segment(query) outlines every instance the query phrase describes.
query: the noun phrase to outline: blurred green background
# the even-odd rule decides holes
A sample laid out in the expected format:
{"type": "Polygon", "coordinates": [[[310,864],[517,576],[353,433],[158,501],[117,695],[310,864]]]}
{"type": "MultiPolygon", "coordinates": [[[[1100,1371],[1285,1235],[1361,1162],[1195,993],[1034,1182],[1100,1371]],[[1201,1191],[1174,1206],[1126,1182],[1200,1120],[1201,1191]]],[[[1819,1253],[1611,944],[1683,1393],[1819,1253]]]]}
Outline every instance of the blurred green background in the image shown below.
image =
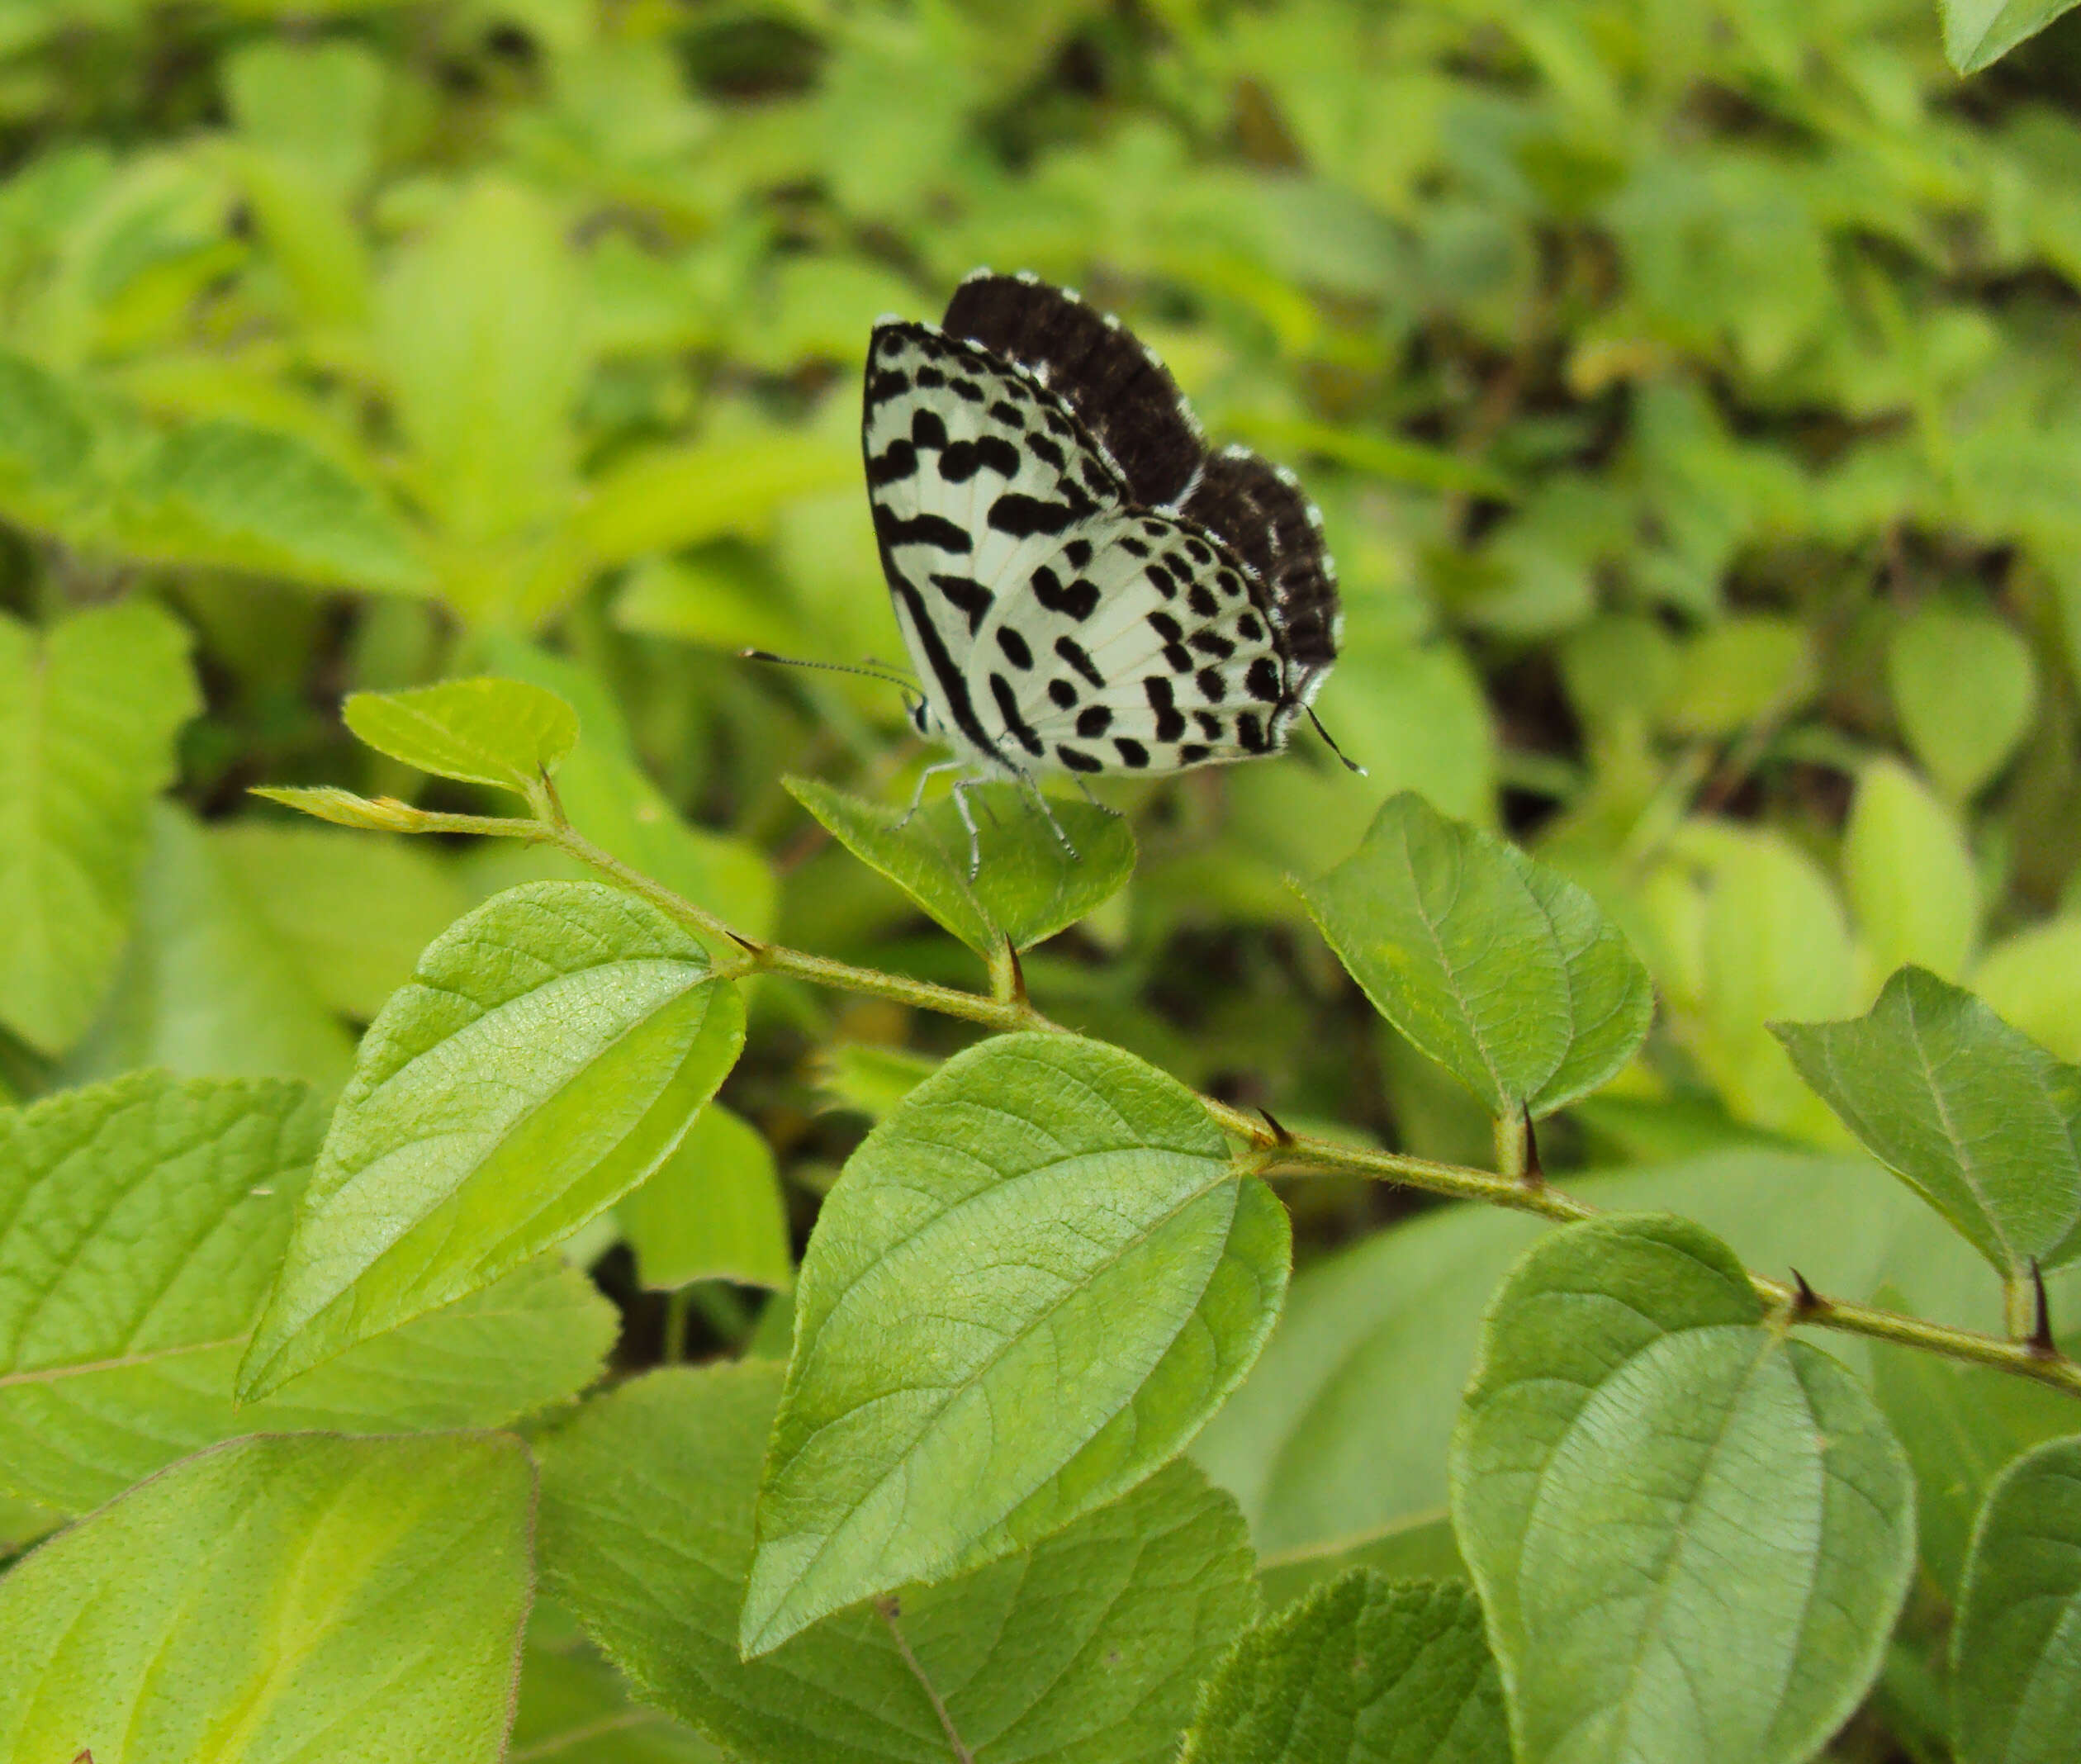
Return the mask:
{"type": "MultiPolygon", "coordinates": [[[[1549,1168],[1775,1139],[1842,1143],[1763,1024],[1857,1012],[1904,960],[1962,981],[2065,1058],[2081,1056],[2076,688],[2081,613],[2081,35],[2061,25],[1967,83],[1945,67],[1931,0],[1312,0],[826,6],[810,0],[296,1],[0,0],[0,606],[31,627],[123,599],[78,677],[122,710],[74,758],[113,852],[53,975],[0,974],[0,1080],[18,1097],[138,1065],[342,1081],[355,1031],[456,912],[545,861],[292,825],[244,795],[256,783],[332,783],[477,807],[353,747],[337,722],[342,693],[492,671],[555,686],[585,721],[565,797],[593,836],[760,935],[970,984],[973,960],[819,834],[780,787],[791,771],[898,800],[922,757],[884,688],[740,663],[742,644],[841,660],[897,652],[857,463],[858,371],[877,315],[931,316],[970,268],[1031,268],[1116,311],[1170,362],[1211,432],[1293,464],[1322,505],[1344,585],[1347,646],[1320,709],[1371,778],[1346,777],[1306,735],[1286,758],[1108,792],[1135,815],[1144,861],[1128,893],[1028,963],[1041,1006],[1230,1098],[1429,1154],[1486,1159],[1488,1124],[1372,1016],[1309,929],[1282,878],[1337,861],[1393,789],[1508,831],[1595,890],[1650,962],[1665,1009],[1643,1058],[1549,1133],[1549,1168]]],[[[730,1101],[759,1121],[797,1179],[798,1225],[876,1101],[960,1031],[769,982],[730,1101]]],[[[1320,1183],[1295,1192],[1308,1249],[1344,1239],[1392,1202],[1320,1183]]],[[[15,659],[0,696],[40,690],[41,663],[15,659]]]]}

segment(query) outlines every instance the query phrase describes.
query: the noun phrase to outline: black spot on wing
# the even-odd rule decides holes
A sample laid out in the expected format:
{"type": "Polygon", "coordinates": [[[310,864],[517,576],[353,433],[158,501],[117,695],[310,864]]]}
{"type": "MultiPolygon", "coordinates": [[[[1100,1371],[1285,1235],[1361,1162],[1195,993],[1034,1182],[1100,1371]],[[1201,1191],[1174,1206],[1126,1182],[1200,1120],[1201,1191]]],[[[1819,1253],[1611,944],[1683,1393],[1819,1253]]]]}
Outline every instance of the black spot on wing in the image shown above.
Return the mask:
{"type": "Polygon", "coordinates": [[[1113,714],[1110,709],[1102,704],[1093,704],[1084,709],[1077,718],[1075,726],[1077,735],[1085,738],[1095,738],[1103,735],[1111,726],[1113,714]]]}
{"type": "Polygon", "coordinates": [[[1211,748],[1204,745],[1188,743],[1181,746],[1177,752],[1180,766],[1188,766],[1202,762],[1211,756],[1211,748]]]}
{"type": "Polygon", "coordinates": [[[1009,626],[1000,624],[996,630],[997,641],[1006,657],[1013,666],[1023,671],[1031,670],[1033,657],[1030,647],[1022,635],[1009,626]]]}
{"type": "Polygon", "coordinates": [[[911,440],[920,451],[942,449],[948,444],[948,434],[943,420],[937,413],[928,409],[920,408],[913,413],[911,440]]]}
{"type": "Polygon", "coordinates": [[[1061,533],[1078,518],[1078,510],[1070,503],[1050,501],[1012,491],[995,498],[987,516],[990,528],[1016,538],[1061,533]]]}
{"type": "Polygon", "coordinates": [[[899,437],[892,442],[881,455],[870,457],[867,462],[867,478],[870,488],[878,488],[908,479],[916,474],[918,466],[918,453],[913,443],[899,437]]]}
{"type": "Polygon", "coordinates": [[[1057,707],[1065,709],[1073,708],[1078,703],[1078,695],[1074,686],[1068,680],[1059,676],[1050,680],[1048,687],[1049,696],[1057,707]]]}
{"type": "Polygon", "coordinates": [[[1005,676],[993,671],[989,677],[992,693],[1007,729],[1032,756],[1040,756],[1045,753],[1044,745],[1021,715],[1016,695],[1005,676]]]}
{"type": "Polygon", "coordinates": [[[928,580],[966,617],[970,634],[974,634],[993,604],[994,598],[990,590],[974,578],[950,573],[932,572],[928,580]]]}
{"type": "Polygon", "coordinates": [[[1084,578],[1077,578],[1065,585],[1049,566],[1043,565],[1036,568],[1031,577],[1032,592],[1041,607],[1081,623],[1088,619],[1099,604],[1099,591],[1095,585],[1084,578]]]}
{"type": "Polygon", "coordinates": [[[1054,651],[1093,687],[1103,690],[1107,683],[1104,676],[1097,667],[1089,654],[1069,636],[1064,634],[1056,638],[1054,651]]]}
{"type": "Polygon", "coordinates": [[[884,545],[892,548],[901,545],[924,544],[952,554],[966,555],[974,549],[970,534],[963,528],[942,516],[927,513],[901,519],[887,509],[877,505],[874,511],[878,537],[884,545]]]}
{"type": "Polygon", "coordinates": [[[1062,743],[1058,743],[1055,751],[1061,763],[1070,771],[1095,774],[1103,770],[1103,762],[1093,756],[1062,743]]]}
{"type": "Polygon", "coordinates": [[[1017,474],[1021,461],[1017,448],[999,436],[984,435],[974,439],[950,443],[942,449],[939,462],[940,477],[947,482],[964,482],[973,477],[979,469],[987,469],[1007,480],[1017,474]]]}
{"type": "Polygon", "coordinates": [[[1252,662],[1245,675],[1245,689],[1253,698],[1266,703],[1278,703],[1282,697],[1280,673],[1278,666],[1270,656],[1261,655],[1252,662]]]}
{"type": "Polygon", "coordinates": [[[1154,733],[1159,741],[1174,742],[1185,733],[1185,717],[1175,707],[1173,685],[1169,679],[1159,676],[1150,676],[1144,680],[1145,696],[1156,718],[1154,733]]]}
{"type": "Polygon", "coordinates": [[[1114,737],[1114,746],[1125,766],[1137,769],[1145,767],[1149,762],[1149,753],[1143,743],[1131,737],[1114,737]]]}

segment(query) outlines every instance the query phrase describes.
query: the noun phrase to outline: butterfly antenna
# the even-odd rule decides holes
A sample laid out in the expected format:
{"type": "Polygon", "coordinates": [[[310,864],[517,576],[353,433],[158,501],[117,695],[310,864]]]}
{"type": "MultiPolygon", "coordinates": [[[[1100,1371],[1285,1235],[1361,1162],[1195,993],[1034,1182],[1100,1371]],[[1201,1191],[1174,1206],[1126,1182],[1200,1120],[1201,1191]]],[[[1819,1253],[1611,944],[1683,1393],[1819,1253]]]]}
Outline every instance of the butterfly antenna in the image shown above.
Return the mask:
{"type": "Polygon", "coordinates": [[[1348,771],[1362,777],[1368,775],[1366,768],[1345,755],[1324,725],[1312,706],[1305,707],[1308,716],[1317,733],[1348,771]]]}
{"type": "Polygon", "coordinates": [[[761,649],[747,648],[739,652],[740,657],[765,663],[813,670],[842,672],[874,679],[908,692],[917,690],[915,681],[881,664],[864,665],[846,664],[817,660],[789,657],[761,649]]]}

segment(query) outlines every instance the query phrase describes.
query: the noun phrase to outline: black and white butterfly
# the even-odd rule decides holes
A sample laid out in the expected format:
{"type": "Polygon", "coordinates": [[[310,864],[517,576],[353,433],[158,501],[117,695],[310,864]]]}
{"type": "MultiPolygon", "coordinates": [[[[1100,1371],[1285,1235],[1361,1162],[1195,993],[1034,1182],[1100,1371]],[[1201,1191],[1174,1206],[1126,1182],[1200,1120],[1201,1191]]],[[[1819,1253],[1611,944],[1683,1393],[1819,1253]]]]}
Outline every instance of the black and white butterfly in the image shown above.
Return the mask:
{"type": "Polygon", "coordinates": [[[914,727],[955,754],[927,773],[959,769],[955,799],[975,845],[964,789],[981,779],[1008,779],[1035,789],[1036,774],[1160,773],[1278,752],[1335,660],[1341,622],[1333,566],[1322,542],[1320,516],[1288,472],[1241,447],[1211,452],[1175,382],[1154,355],[1112,318],[1036,277],[975,273],[961,283],[939,325],[886,319],[873,330],[865,385],[863,448],[879,557],[922,695],[910,705],[914,727]]]}

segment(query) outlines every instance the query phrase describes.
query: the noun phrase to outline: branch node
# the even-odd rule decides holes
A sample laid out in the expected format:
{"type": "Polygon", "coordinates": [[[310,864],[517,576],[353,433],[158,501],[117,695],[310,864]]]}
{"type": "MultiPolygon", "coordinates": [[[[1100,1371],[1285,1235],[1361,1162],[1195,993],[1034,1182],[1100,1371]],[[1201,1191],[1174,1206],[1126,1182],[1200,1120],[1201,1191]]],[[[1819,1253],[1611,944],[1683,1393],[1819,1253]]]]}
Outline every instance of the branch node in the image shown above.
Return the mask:
{"type": "Polygon", "coordinates": [[[2035,1357],[2055,1359],[2060,1358],[2060,1350],[2053,1333],[2050,1314],[2048,1297],[2041,1265],[2037,1258],[2034,1257],[2030,1260],[2034,1298],[2034,1325],[2026,1345],[2035,1357]]]}

